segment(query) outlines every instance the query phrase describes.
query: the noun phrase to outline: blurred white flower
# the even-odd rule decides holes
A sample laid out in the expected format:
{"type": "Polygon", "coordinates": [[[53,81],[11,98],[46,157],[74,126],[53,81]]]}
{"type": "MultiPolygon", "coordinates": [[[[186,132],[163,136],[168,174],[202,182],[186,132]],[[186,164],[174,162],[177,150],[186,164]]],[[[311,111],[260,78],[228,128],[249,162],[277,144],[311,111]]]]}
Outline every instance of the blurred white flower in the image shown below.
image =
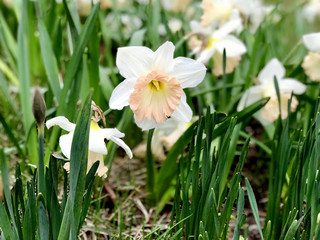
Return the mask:
{"type": "Polygon", "coordinates": [[[314,22],[315,18],[320,15],[320,0],[309,0],[307,4],[305,4],[302,10],[302,13],[306,20],[310,23],[314,22]]]}
{"type": "MultiPolygon", "coordinates": [[[[172,34],[174,34],[179,31],[182,27],[182,22],[181,20],[177,18],[173,18],[168,21],[168,26],[172,34]]],[[[160,24],[158,28],[159,33],[161,36],[165,36],[167,34],[166,29],[164,24],[160,24]]]]}
{"type": "Polygon", "coordinates": [[[120,73],[126,79],[113,90],[109,103],[110,108],[120,110],[124,107],[129,105],[133,112],[135,120],[137,125],[144,130],[155,128],[162,124],[170,117],[178,121],[189,122],[192,117],[192,111],[186,100],[186,96],[182,89],[197,86],[204,78],[206,71],[205,66],[200,62],[184,57],[173,58],[175,46],[170,42],[167,42],[162,45],[154,52],[150,49],[145,47],[123,47],[118,49],[116,64],[120,73]]]}
{"type": "MultiPolygon", "coordinates": [[[[153,155],[156,159],[160,161],[164,161],[166,157],[166,152],[168,152],[175,143],[188,128],[189,128],[196,118],[193,118],[191,122],[186,123],[177,121],[173,119],[169,119],[158,127],[156,127],[152,137],[151,148],[153,155]]],[[[143,142],[136,147],[133,151],[134,155],[143,159],[146,155],[146,144],[147,143],[143,142]]]]}
{"type": "Polygon", "coordinates": [[[255,32],[258,27],[268,13],[269,14],[273,9],[273,6],[265,6],[261,0],[203,0],[202,3],[203,14],[201,17],[201,24],[204,28],[210,25],[215,21],[222,24],[228,21],[232,18],[232,15],[241,13],[244,19],[250,21],[249,27],[251,32],[255,32]]]}
{"type": "MultiPolygon", "coordinates": [[[[94,5],[95,4],[99,2],[100,2],[100,9],[102,9],[104,10],[112,7],[113,3],[112,0],[76,0],[76,2],[78,9],[79,15],[84,17],[89,15],[91,11],[91,9],[92,1],[94,5]]],[[[126,3],[126,0],[116,0],[117,7],[119,8],[123,7],[126,3]]]]}
{"type": "Polygon", "coordinates": [[[117,22],[115,16],[113,13],[109,13],[106,18],[106,24],[109,26],[110,32],[118,32],[120,29],[122,32],[124,37],[128,39],[129,38],[130,38],[135,31],[139,30],[142,26],[142,20],[138,17],[134,15],[122,14],[121,13],[120,18],[122,26],[119,27],[118,24],[118,20],[117,22]]]}
{"type": "Polygon", "coordinates": [[[192,32],[198,35],[199,39],[195,36],[191,37],[189,43],[189,47],[192,51],[192,54],[196,54],[197,60],[206,64],[212,57],[214,65],[213,72],[216,76],[222,75],[223,71],[222,67],[223,65],[223,52],[225,48],[226,54],[226,73],[231,73],[238,64],[240,60],[242,55],[247,51],[246,47],[243,42],[233,35],[231,33],[242,27],[241,20],[240,18],[236,18],[231,20],[225,24],[217,30],[215,30],[210,27],[205,28],[201,27],[200,23],[192,20],[191,25],[192,32]]]}
{"type": "MultiPolygon", "coordinates": [[[[237,108],[238,112],[239,111],[259,100],[265,97],[269,97],[271,98],[267,104],[256,114],[257,119],[263,124],[265,125],[272,122],[277,119],[280,113],[279,110],[279,104],[274,84],[274,77],[276,77],[278,82],[280,92],[281,112],[282,119],[287,118],[288,114],[288,101],[290,98],[292,93],[299,95],[304,93],[306,90],[306,86],[297,80],[289,78],[285,78],[285,69],[283,65],[277,60],[279,59],[274,58],[261,70],[258,76],[258,85],[250,87],[247,89],[241,98],[237,108]]],[[[291,111],[295,111],[298,104],[298,101],[295,96],[292,96],[291,111]]]]}
{"type": "Polygon", "coordinates": [[[312,34],[303,35],[302,39],[305,46],[309,51],[308,55],[306,56],[305,57],[301,67],[303,67],[306,74],[311,80],[316,81],[320,81],[320,33],[310,33],[312,34]]]}
{"type": "MultiPolygon", "coordinates": [[[[104,154],[107,154],[107,149],[105,143],[105,139],[112,141],[123,148],[130,158],[132,158],[132,153],[129,147],[120,138],[124,138],[124,134],[115,128],[107,128],[101,129],[95,121],[91,120],[90,130],[89,134],[88,159],[87,171],[89,171],[92,165],[99,159],[99,165],[97,173],[100,177],[105,176],[108,169],[104,164],[103,157],[104,154]]],[[[63,116],[58,116],[47,121],[46,125],[48,129],[53,126],[57,125],[69,133],[64,135],[60,136],[59,143],[61,150],[65,157],[70,158],[72,141],[76,125],[63,116]]],[[[66,170],[69,170],[69,164],[65,164],[66,170]]]]}
{"type": "Polygon", "coordinates": [[[186,11],[190,4],[192,0],[163,0],[161,1],[164,8],[165,9],[168,11],[174,12],[174,13],[186,11]]]}

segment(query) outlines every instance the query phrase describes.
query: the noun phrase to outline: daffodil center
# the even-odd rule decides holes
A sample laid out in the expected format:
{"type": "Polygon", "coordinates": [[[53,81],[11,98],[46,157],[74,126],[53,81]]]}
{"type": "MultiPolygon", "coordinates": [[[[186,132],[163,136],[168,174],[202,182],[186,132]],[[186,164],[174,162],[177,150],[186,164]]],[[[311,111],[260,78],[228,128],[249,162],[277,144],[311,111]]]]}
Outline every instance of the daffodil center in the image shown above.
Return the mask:
{"type": "Polygon", "coordinates": [[[209,49],[213,48],[214,43],[218,42],[219,40],[215,38],[211,38],[213,37],[209,38],[208,43],[206,48],[209,49]]]}
{"type": "Polygon", "coordinates": [[[171,77],[166,73],[162,71],[158,70],[153,70],[148,74],[137,79],[134,89],[133,93],[129,96],[129,103],[130,107],[134,113],[137,121],[141,121],[145,119],[154,120],[158,124],[162,123],[167,120],[168,117],[171,116],[174,111],[179,104],[181,100],[181,96],[183,91],[179,81],[175,77],[171,77]]]}
{"type": "Polygon", "coordinates": [[[98,123],[92,120],[91,121],[90,126],[90,130],[99,131],[100,129],[99,125],[97,124],[98,123]]]}
{"type": "Polygon", "coordinates": [[[152,80],[148,85],[149,88],[154,91],[159,91],[163,89],[164,85],[164,83],[160,81],[156,80],[152,80]]]}

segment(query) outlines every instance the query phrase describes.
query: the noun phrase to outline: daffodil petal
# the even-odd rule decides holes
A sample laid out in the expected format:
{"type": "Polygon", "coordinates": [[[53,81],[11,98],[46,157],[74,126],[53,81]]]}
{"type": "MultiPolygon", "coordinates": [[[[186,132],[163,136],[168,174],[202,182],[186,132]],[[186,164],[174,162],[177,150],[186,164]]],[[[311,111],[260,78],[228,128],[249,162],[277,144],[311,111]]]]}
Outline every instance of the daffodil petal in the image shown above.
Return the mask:
{"type": "Polygon", "coordinates": [[[98,174],[99,177],[106,177],[106,174],[108,170],[108,167],[104,165],[104,161],[103,154],[98,153],[90,151],[88,153],[88,160],[87,171],[89,171],[94,163],[97,161],[99,161],[99,165],[96,174],[98,174]]]}
{"type": "Polygon", "coordinates": [[[66,158],[70,159],[71,149],[73,137],[73,131],[69,133],[64,135],[60,136],[59,141],[59,145],[61,149],[62,152],[66,158]]]}
{"type": "Polygon", "coordinates": [[[129,105],[129,102],[128,102],[130,94],[134,91],[134,86],[136,82],[136,79],[132,78],[131,79],[127,79],[120,83],[113,91],[109,102],[109,106],[111,109],[115,109],[120,110],[124,107],[129,105]]]}
{"type": "Polygon", "coordinates": [[[313,81],[320,81],[320,67],[319,69],[320,63],[320,54],[312,52],[309,52],[307,56],[306,55],[303,61],[302,66],[307,76],[313,81]]]}
{"type": "Polygon", "coordinates": [[[175,58],[173,62],[174,66],[171,72],[167,73],[171,76],[176,78],[180,83],[182,88],[189,88],[197,86],[198,84],[202,82],[206,73],[206,68],[201,62],[191,59],[183,57],[177,57],[179,58],[175,58]]]}
{"type": "Polygon", "coordinates": [[[154,119],[149,120],[146,118],[145,117],[142,121],[138,121],[136,118],[136,116],[134,116],[135,122],[137,125],[139,127],[144,131],[154,128],[155,128],[160,125],[162,124],[157,124],[154,120],[154,119]]]}
{"type": "Polygon", "coordinates": [[[172,64],[174,53],[175,47],[172,42],[169,42],[167,41],[158,48],[154,53],[153,64],[152,69],[157,70],[161,70],[167,72],[171,70],[172,68],[172,64]]]}
{"type": "Polygon", "coordinates": [[[191,121],[192,115],[192,111],[190,107],[187,103],[186,100],[186,96],[184,92],[182,94],[180,103],[175,110],[171,116],[173,118],[179,121],[186,122],[187,122],[191,121]]]}
{"type": "Polygon", "coordinates": [[[302,94],[306,91],[306,85],[305,85],[297,80],[295,79],[287,78],[278,82],[280,90],[284,92],[285,93],[289,93],[289,95],[292,91],[295,94],[301,95],[302,94]]]}
{"type": "Polygon", "coordinates": [[[205,64],[206,63],[208,62],[213,55],[216,50],[216,48],[212,48],[210,49],[206,49],[202,51],[201,52],[199,56],[197,57],[197,61],[198,61],[205,64]]]}
{"type": "Polygon", "coordinates": [[[274,58],[268,62],[266,66],[262,69],[258,75],[258,80],[261,81],[259,82],[264,84],[269,83],[273,83],[274,79],[274,77],[275,75],[278,81],[280,81],[285,75],[285,69],[281,62],[279,62],[279,60],[275,58],[274,58]]]}
{"type": "Polygon", "coordinates": [[[227,35],[227,36],[220,40],[215,43],[217,51],[219,51],[222,55],[225,48],[226,54],[226,56],[230,58],[235,57],[237,57],[243,55],[247,51],[246,47],[243,42],[236,37],[231,35],[227,35]]]}
{"type": "Polygon", "coordinates": [[[130,160],[133,156],[131,149],[127,146],[123,140],[114,136],[110,136],[112,137],[110,139],[119,146],[124,149],[126,153],[129,156],[130,160]]]}
{"type": "Polygon", "coordinates": [[[98,130],[90,130],[89,137],[89,149],[90,151],[102,154],[106,154],[108,153],[107,150],[104,140],[105,139],[104,132],[100,129],[98,130]]]}
{"type": "Polygon", "coordinates": [[[121,75],[127,79],[133,78],[137,78],[148,73],[152,65],[154,52],[150,49],[146,47],[143,47],[139,46],[137,47],[124,47],[118,48],[118,50],[116,60],[116,64],[118,68],[121,75]]]}
{"type": "Polygon", "coordinates": [[[232,19],[229,21],[216,31],[214,33],[212,36],[213,38],[218,39],[222,39],[229,35],[231,33],[237,31],[237,30],[242,28],[242,24],[240,16],[239,18],[236,18],[232,19]]]}
{"type": "Polygon", "coordinates": [[[62,116],[58,116],[58,117],[53,118],[47,121],[46,122],[46,127],[49,129],[53,126],[57,125],[64,130],[68,131],[69,132],[74,131],[76,125],[75,124],[70,122],[66,117],[62,116]]]}
{"type": "Polygon", "coordinates": [[[261,85],[256,85],[258,86],[253,86],[247,89],[240,99],[237,109],[237,111],[241,111],[242,110],[246,107],[249,106],[259,100],[263,98],[263,86],[261,85]]]}
{"type": "Polygon", "coordinates": [[[303,35],[302,39],[304,44],[308,50],[315,52],[320,52],[320,33],[313,33],[309,34],[303,35]]]}
{"type": "Polygon", "coordinates": [[[119,129],[113,128],[107,128],[105,129],[101,129],[102,132],[103,130],[104,137],[108,139],[109,141],[111,137],[111,136],[118,137],[116,138],[121,138],[125,136],[126,135],[118,130],[119,129]]]}

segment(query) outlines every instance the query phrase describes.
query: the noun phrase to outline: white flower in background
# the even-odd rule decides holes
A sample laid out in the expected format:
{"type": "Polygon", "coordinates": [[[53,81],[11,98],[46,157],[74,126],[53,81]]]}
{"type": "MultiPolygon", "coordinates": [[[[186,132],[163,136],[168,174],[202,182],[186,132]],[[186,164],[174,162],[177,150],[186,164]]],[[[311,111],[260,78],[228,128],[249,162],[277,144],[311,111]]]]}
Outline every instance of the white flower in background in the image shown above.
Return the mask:
{"type": "MultiPolygon", "coordinates": [[[[151,148],[153,155],[156,159],[160,161],[164,161],[166,157],[166,152],[168,152],[175,143],[188,128],[189,128],[196,118],[194,118],[188,123],[180,122],[173,119],[169,119],[158,127],[156,127],[152,137],[151,148]]],[[[146,151],[147,145],[144,141],[136,147],[133,151],[134,155],[140,158],[144,158],[146,155],[146,151]]]]}
{"type": "Polygon", "coordinates": [[[127,38],[127,39],[131,37],[133,33],[141,28],[143,24],[141,19],[138,17],[134,15],[122,14],[121,13],[120,18],[122,26],[120,27],[118,25],[118,21],[117,21],[115,16],[113,13],[109,13],[106,18],[106,23],[109,27],[110,32],[118,32],[120,28],[122,32],[125,38],[127,38]]]}
{"type": "Polygon", "coordinates": [[[190,4],[192,0],[163,0],[161,1],[164,8],[165,9],[168,11],[175,12],[173,13],[182,12],[186,11],[190,4]]]}
{"type": "MultiPolygon", "coordinates": [[[[120,138],[124,138],[124,134],[119,131],[115,128],[100,128],[95,121],[91,120],[90,130],[89,135],[88,160],[87,171],[89,171],[92,165],[99,159],[99,165],[97,173],[100,177],[105,176],[108,169],[104,164],[103,157],[104,154],[107,154],[107,149],[105,143],[105,139],[110,140],[122,147],[130,158],[132,158],[132,153],[129,147],[120,138]]],[[[76,125],[63,116],[58,116],[47,121],[46,125],[48,129],[53,126],[57,125],[69,133],[64,135],[60,136],[59,143],[61,150],[65,157],[70,158],[72,141],[76,125]]],[[[64,167],[69,170],[70,165],[66,163],[64,167]]]]}
{"type": "MultiPolygon", "coordinates": [[[[181,30],[182,26],[182,22],[181,20],[177,18],[173,18],[168,21],[168,26],[172,34],[174,34],[180,30],[181,30]]],[[[165,36],[167,34],[166,29],[164,24],[160,24],[158,28],[158,31],[161,36],[165,36]]]]}
{"type": "MultiPolygon", "coordinates": [[[[76,2],[78,9],[79,15],[84,17],[89,15],[91,11],[91,10],[92,1],[94,5],[95,4],[99,2],[100,2],[100,9],[104,10],[112,7],[113,3],[113,0],[76,0],[76,2]]],[[[123,7],[126,3],[126,0],[116,0],[117,7],[119,8],[123,7]]]]}
{"type": "MultiPolygon", "coordinates": [[[[288,101],[291,97],[291,93],[298,94],[298,95],[303,94],[306,90],[306,86],[297,80],[290,78],[285,78],[285,67],[275,58],[268,62],[268,63],[260,72],[257,79],[259,84],[248,88],[243,95],[240,100],[237,110],[240,111],[246,107],[261,99],[265,97],[270,97],[270,99],[266,105],[258,112],[256,116],[258,120],[265,125],[272,122],[277,119],[280,113],[279,110],[279,104],[274,84],[274,76],[276,77],[278,82],[280,94],[281,108],[281,113],[282,119],[287,118],[288,114],[288,101]]],[[[298,101],[295,96],[292,96],[291,111],[295,111],[298,104],[298,101]]]]}
{"type": "Polygon", "coordinates": [[[306,56],[305,57],[303,62],[302,65],[306,74],[311,80],[316,81],[320,81],[320,33],[310,33],[312,34],[303,35],[302,39],[305,46],[309,51],[308,55],[306,56]]]}
{"type": "Polygon", "coordinates": [[[267,14],[268,14],[273,10],[274,6],[264,6],[262,0],[203,0],[202,3],[203,14],[201,17],[201,24],[204,28],[208,26],[215,22],[222,24],[230,20],[234,14],[240,12],[244,19],[250,21],[249,28],[250,26],[250,31],[254,33],[267,14]]]}
{"type": "Polygon", "coordinates": [[[225,24],[219,29],[215,30],[210,27],[205,28],[201,27],[200,22],[193,21],[190,23],[192,32],[198,35],[199,39],[195,36],[191,37],[189,43],[189,48],[192,50],[192,54],[196,54],[197,60],[206,64],[212,57],[214,66],[212,72],[217,76],[222,75],[223,71],[222,67],[223,65],[223,52],[225,48],[226,54],[226,73],[231,73],[238,64],[241,59],[241,55],[243,55],[247,51],[246,47],[243,42],[236,37],[230,34],[243,26],[240,18],[236,18],[231,20],[225,24]]]}
{"type": "Polygon", "coordinates": [[[210,26],[213,21],[217,21],[220,23],[222,23],[230,20],[231,15],[232,11],[237,11],[234,7],[234,5],[231,0],[203,0],[202,3],[203,14],[201,17],[201,25],[204,27],[210,26]]]}
{"type": "Polygon", "coordinates": [[[302,13],[306,20],[310,23],[314,22],[315,18],[320,15],[320,0],[309,0],[307,4],[305,4],[302,10],[302,13]]]}
{"type": "Polygon", "coordinates": [[[192,117],[192,111],[186,100],[186,96],[182,88],[189,88],[197,86],[204,78],[206,71],[205,66],[200,62],[184,57],[173,58],[175,46],[170,42],[167,42],[162,45],[154,52],[150,49],[146,47],[123,47],[118,49],[116,64],[120,73],[125,79],[113,91],[109,102],[110,108],[120,110],[124,107],[129,105],[134,114],[134,117],[137,125],[144,130],[153,129],[163,123],[170,117],[178,121],[189,122],[192,117]]]}

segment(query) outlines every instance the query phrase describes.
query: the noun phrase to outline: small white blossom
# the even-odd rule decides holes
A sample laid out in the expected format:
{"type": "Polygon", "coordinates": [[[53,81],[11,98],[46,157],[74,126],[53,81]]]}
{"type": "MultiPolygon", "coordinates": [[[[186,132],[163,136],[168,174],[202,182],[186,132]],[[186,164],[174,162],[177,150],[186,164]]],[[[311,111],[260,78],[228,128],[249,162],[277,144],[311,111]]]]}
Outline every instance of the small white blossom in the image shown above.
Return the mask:
{"type": "MultiPolygon", "coordinates": [[[[103,157],[104,154],[107,154],[107,149],[105,143],[105,139],[112,141],[123,148],[130,158],[132,158],[132,153],[129,147],[120,138],[124,138],[124,134],[115,128],[107,128],[101,129],[95,121],[91,120],[90,130],[89,134],[88,159],[88,163],[87,170],[89,171],[92,165],[98,160],[100,161],[97,173],[101,177],[105,175],[108,169],[104,164],[103,157]]],[[[47,121],[46,125],[48,129],[53,126],[57,125],[69,133],[64,135],[60,136],[59,143],[61,150],[65,157],[70,158],[72,141],[76,125],[63,116],[58,116],[47,121]]],[[[69,164],[65,164],[65,167],[68,171],[69,167],[69,164]]]]}
{"type": "MultiPolygon", "coordinates": [[[[278,82],[280,92],[281,112],[282,119],[287,118],[288,114],[288,101],[291,97],[291,93],[298,94],[298,95],[303,94],[306,90],[306,86],[297,80],[289,78],[285,78],[285,69],[283,65],[277,60],[279,59],[274,58],[261,70],[258,76],[258,80],[259,84],[255,86],[249,87],[245,92],[241,98],[237,108],[238,112],[239,111],[259,100],[265,97],[270,97],[269,102],[255,115],[261,123],[266,124],[270,123],[277,119],[280,113],[279,110],[279,104],[274,84],[274,77],[276,77],[278,82]]],[[[298,104],[298,101],[295,96],[293,96],[291,106],[291,110],[294,112],[298,104]]]]}

